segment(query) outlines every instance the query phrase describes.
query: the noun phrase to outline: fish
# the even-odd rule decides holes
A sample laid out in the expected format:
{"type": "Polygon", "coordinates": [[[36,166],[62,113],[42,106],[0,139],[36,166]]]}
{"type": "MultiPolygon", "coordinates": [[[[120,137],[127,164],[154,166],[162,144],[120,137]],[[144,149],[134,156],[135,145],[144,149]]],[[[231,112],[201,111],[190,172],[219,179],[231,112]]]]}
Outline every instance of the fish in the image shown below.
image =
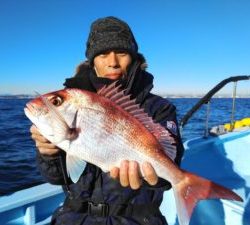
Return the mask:
{"type": "Polygon", "coordinates": [[[141,166],[143,162],[150,162],[155,170],[157,175],[171,183],[173,190],[176,204],[178,221],[180,225],[188,225],[195,206],[199,200],[214,198],[219,198],[238,201],[242,201],[242,198],[232,191],[209,180],[184,170],[179,167],[174,161],[176,154],[176,142],[174,136],[160,124],[153,121],[153,120],[136,101],[126,94],[126,90],[124,90],[115,82],[102,88],[96,93],[74,88],[68,88],[39,96],[26,104],[24,111],[27,116],[45,138],[66,152],[66,164],[67,172],[73,182],[77,182],[85,167],[87,162],[94,164],[99,167],[105,172],[109,171],[114,167],[119,167],[122,160],[133,160],[139,162],[140,172],[144,175],[141,166]]]}

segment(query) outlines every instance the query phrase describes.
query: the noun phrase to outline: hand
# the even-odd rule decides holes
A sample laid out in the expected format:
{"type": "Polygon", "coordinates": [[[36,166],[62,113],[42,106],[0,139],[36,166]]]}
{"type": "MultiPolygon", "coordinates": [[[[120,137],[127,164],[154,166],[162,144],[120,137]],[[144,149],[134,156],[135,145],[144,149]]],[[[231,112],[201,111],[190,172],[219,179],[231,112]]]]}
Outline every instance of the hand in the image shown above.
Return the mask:
{"type": "MultiPolygon", "coordinates": [[[[110,174],[111,177],[115,179],[120,179],[120,182],[123,187],[127,187],[129,186],[133,189],[139,189],[142,184],[142,179],[140,174],[139,165],[136,161],[132,161],[122,160],[120,168],[115,167],[111,169],[110,174]]],[[[151,185],[155,185],[158,181],[158,177],[154,169],[150,163],[145,161],[142,165],[142,169],[145,176],[144,179],[151,185]]]]}
{"type": "Polygon", "coordinates": [[[52,156],[58,154],[60,150],[59,148],[50,142],[45,138],[44,138],[38,130],[35,125],[32,125],[30,129],[31,134],[31,138],[35,141],[35,144],[41,154],[52,156]]]}

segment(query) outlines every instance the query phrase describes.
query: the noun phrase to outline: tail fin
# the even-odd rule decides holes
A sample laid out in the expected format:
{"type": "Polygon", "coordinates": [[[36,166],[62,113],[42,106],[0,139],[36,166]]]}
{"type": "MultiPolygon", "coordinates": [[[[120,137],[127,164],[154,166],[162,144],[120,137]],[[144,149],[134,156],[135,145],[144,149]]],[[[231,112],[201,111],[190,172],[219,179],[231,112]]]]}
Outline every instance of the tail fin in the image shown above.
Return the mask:
{"type": "Polygon", "coordinates": [[[174,186],[173,187],[176,203],[178,217],[180,225],[188,225],[194,208],[198,201],[204,199],[208,199],[219,198],[232,200],[243,201],[241,197],[236,194],[232,191],[226,188],[214,183],[213,182],[193,174],[185,171],[184,172],[184,179],[174,186]]]}

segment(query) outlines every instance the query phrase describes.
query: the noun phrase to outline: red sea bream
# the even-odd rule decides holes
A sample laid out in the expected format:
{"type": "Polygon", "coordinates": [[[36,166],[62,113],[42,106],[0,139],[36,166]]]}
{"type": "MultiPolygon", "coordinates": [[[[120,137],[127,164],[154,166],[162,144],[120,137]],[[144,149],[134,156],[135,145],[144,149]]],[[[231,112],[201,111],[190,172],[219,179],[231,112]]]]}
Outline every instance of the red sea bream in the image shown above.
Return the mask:
{"type": "Polygon", "coordinates": [[[152,119],[132,100],[113,84],[109,86],[101,89],[97,94],[83,90],[75,89],[66,89],[43,95],[29,102],[25,109],[25,113],[30,120],[34,123],[43,136],[66,152],[66,167],[69,175],[74,182],[77,182],[84,169],[87,161],[96,165],[104,171],[108,171],[115,166],[119,168],[121,160],[135,160],[141,164],[146,161],[150,162],[153,166],[158,176],[163,178],[171,183],[175,197],[178,217],[180,225],[188,225],[194,208],[197,202],[202,199],[213,198],[221,198],[241,201],[241,198],[233,192],[208,180],[180,169],[173,161],[176,154],[175,149],[175,141],[171,134],[164,128],[160,124],[154,123],[152,119]]]}

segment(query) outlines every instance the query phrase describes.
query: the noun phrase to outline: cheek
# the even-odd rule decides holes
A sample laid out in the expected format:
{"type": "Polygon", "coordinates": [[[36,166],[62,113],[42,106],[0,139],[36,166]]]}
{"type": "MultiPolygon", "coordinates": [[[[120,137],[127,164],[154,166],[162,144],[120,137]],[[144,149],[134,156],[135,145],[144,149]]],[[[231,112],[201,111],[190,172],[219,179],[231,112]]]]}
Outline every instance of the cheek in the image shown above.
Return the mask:
{"type": "Polygon", "coordinates": [[[106,72],[105,73],[105,68],[106,68],[104,63],[102,62],[97,62],[99,63],[94,63],[94,66],[97,76],[100,77],[104,76],[106,72]]]}
{"type": "Polygon", "coordinates": [[[105,74],[105,72],[103,68],[101,68],[95,67],[95,69],[97,77],[103,77],[105,74]]]}
{"type": "Polygon", "coordinates": [[[40,132],[44,137],[48,139],[49,137],[54,135],[54,132],[51,125],[53,121],[51,119],[49,116],[44,116],[37,119],[37,117],[35,121],[32,121],[36,126],[40,132]]]}

